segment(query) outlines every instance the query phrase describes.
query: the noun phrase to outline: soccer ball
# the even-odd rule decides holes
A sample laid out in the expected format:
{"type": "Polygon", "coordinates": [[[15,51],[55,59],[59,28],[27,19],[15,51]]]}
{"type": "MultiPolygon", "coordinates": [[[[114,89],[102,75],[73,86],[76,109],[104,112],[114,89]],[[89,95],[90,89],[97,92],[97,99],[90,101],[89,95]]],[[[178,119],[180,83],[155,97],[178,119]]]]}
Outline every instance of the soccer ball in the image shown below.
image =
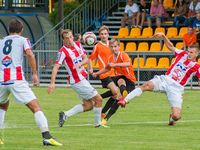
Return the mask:
{"type": "Polygon", "coordinates": [[[91,46],[95,44],[97,40],[97,39],[96,35],[92,32],[87,32],[83,34],[83,41],[85,45],[91,46]]]}

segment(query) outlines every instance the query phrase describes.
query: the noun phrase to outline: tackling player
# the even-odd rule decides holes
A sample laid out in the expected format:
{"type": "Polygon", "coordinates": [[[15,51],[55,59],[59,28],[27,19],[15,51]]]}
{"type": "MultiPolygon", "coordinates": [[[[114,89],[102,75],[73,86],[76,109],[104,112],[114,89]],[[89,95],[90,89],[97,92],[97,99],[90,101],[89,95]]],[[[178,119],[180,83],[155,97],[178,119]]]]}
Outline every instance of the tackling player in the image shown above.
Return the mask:
{"type": "Polygon", "coordinates": [[[175,60],[172,64],[168,70],[165,75],[155,76],[152,80],[148,81],[141,86],[137,88],[130,93],[124,98],[126,99],[122,99],[117,103],[123,107],[132,99],[136,97],[141,95],[143,92],[148,91],[161,91],[166,93],[169,103],[171,107],[171,111],[169,121],[169,125],[175,125],[176,121],[178,121],[181,117],[182,102],[183,102],[184,87],[187,83],[192,75],[196,75],[200,81],[200,66],[198,63],[197,65],[196,59],[199,54],[199,47],[193,46],[194,47],[189,47],[188,51],[180,50],[174,47],[173,45],[165,35],[166,34],[160,33],[158,33],[154,35],[154,37],[159,38],[163,38],[166,45],[170,51],[174,52],[175,56],[175,60]]]}

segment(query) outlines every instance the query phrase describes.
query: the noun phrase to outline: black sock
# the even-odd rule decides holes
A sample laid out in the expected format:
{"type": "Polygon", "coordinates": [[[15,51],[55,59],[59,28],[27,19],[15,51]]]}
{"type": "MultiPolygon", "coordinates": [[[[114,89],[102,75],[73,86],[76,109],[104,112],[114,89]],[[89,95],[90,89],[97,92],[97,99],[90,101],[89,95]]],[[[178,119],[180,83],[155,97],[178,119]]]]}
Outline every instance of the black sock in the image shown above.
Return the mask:
{"type": "Polygon", "coordinates": [[[107,114],[105,119],[107,119],[107,120],[116,112],[119,107],[118,102],[116,99],[115,101],[111,107],[108,113],[107,114]]]}
{"type": "Polygon", "coordinates": [[[111,107],[113,104],[115,100],[112,98],[110,98],[106,103],[102,110],[102,113],[106,113],[111,107]]]}
{"type": "Polygon", "coordinates": [[[111,90],[107,91],[101,94],[101,96],[103,99],[106,98],[113,96],[112,92],[110,91],[111,90]]]}
{"type": "Polygon", "coordinates": [[[123,94],[123,91],[126,90],[126,86],[124,85],[122,85],[118,88],[120,88],[120,93],[123,94]]]}
{"type": "Polygon", "coordinates": [[[49,132],[50,131],[45,131],[47,132],[42,132],[42,136],[44,139],[48,139],[52,138],[52,137],[49,132]]]}

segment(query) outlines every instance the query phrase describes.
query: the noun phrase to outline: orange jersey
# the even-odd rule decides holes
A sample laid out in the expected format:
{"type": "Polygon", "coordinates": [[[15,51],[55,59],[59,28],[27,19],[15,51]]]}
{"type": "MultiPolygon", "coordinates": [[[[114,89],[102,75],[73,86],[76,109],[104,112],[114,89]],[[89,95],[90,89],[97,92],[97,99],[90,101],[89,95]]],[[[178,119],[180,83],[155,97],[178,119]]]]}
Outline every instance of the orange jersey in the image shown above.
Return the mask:
{"type": "Polygon", "coordinates": [[[124,75],[127,78],[133,82],[137,81],[136,80],[135,73],[134,75],[134,70],[133,68],[131,59],[128,55],[127,53],[123,52],[119,52],[118,56],[117,57],[116,59],[113,53],[109,58],[109,63],[120,63],[129,62],[132,64],[129,67],[116,67],[114,68],[114,72],[116,76],[124,75]]]}
{"type": "Polygon", "coordinates": [[[186,46],[190,46],[195,43],[197,42],[197,38],[195,33],[194,33],[191,35],[190,35],[186,33],[183,38],[184,43],[185,41],[186,46]]]}
{"type": "MultiPolygon", "coordinates": [[[[108,63],[108,59],[112,54],[112,52],[108,45],[107,43],[107,45],[102,43],[103,42],[98,42],[95,46],[93,50],[93,51],[89,57],[92,61],[93,60],[97,59],[97,62],[99,66],[99,70],[100,70],[106,67],[107,63],[108,63]]],[[[110,71],[100,75],[100,77],[99,75],[100,79],[103,79],[109,76],[114,76],[114,72],[112,68],[110,71]]]]}

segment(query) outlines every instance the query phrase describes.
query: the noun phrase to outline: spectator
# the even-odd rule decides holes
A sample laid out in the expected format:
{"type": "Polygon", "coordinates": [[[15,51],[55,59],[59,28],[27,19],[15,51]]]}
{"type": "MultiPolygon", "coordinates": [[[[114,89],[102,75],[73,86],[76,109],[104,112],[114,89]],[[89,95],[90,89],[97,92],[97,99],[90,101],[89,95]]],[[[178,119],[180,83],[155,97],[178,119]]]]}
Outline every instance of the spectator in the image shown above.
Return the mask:
{"type": "Polygon", "coordinates": [[[184,34],[183,38],[183,42],[184,50],[185,50],[189,49],[187,48],[193,45],[197,42],[197,37],[195,31],[192,27],[188,27],[188,33],[184,34]]]}
{"type": "Polygon", "coordinates": [[[164,19],[166,15],[167,17],[163,4],[158,1],[160,0],[153,0],[151,4],[150,12],[150,16],[148,18],[148,26],[151,27],[152,25],[152,21],[156,21],[156,26],[159,27],[161,26],[161,23],[164,19]]]}
{"type": "Polygon", "coordinates": [[[188,26],[192,26],[193,24],[193,22],[197,12],[200,10],[200,2],[197,0],[193,0],[190,2],[188,15],[187,24],[188,26]]]}
{"type": "Polygon", "coordinates": [[[121,27],[125,27],[126,23],[126,22],[130,22],[130,19],[132,23],[132,27],[136,27],[136,20],[137,14],[139,10],[139,8],[137,4],[133,2],[135,1],[132,0],[127,0],[127,5],[126,5],[123,18],[121,20],[121,27]]]}
{"type": "Polygon", "coordinates": [[[199,32],[200,30],[200,13],[199,11],[196,15],[196,16],[193,23],[193,28],[198,29],[199,32]]]}
{"type": "Polygon", "coordinates": [[[150,4],[145,2],[147,1],[145,0],[140,0],[139,9],[139,11],[137,15],[137,24],[136,22],[137,26],[137,27],[142,28],[146,17],[149,16],[150,12],[150,4]]]}
{"type": "Polygon", "coordinates": [[[184,0],[178,0],[176,4],[175,5],[175,10],[173,16],[174,14],[174,17],[173,26],[179,28],[180,25],[179,24],[180,22],[183,23],[186,21],[186,17],[188,10],[187,4],[186,4],[184,0]]]}

